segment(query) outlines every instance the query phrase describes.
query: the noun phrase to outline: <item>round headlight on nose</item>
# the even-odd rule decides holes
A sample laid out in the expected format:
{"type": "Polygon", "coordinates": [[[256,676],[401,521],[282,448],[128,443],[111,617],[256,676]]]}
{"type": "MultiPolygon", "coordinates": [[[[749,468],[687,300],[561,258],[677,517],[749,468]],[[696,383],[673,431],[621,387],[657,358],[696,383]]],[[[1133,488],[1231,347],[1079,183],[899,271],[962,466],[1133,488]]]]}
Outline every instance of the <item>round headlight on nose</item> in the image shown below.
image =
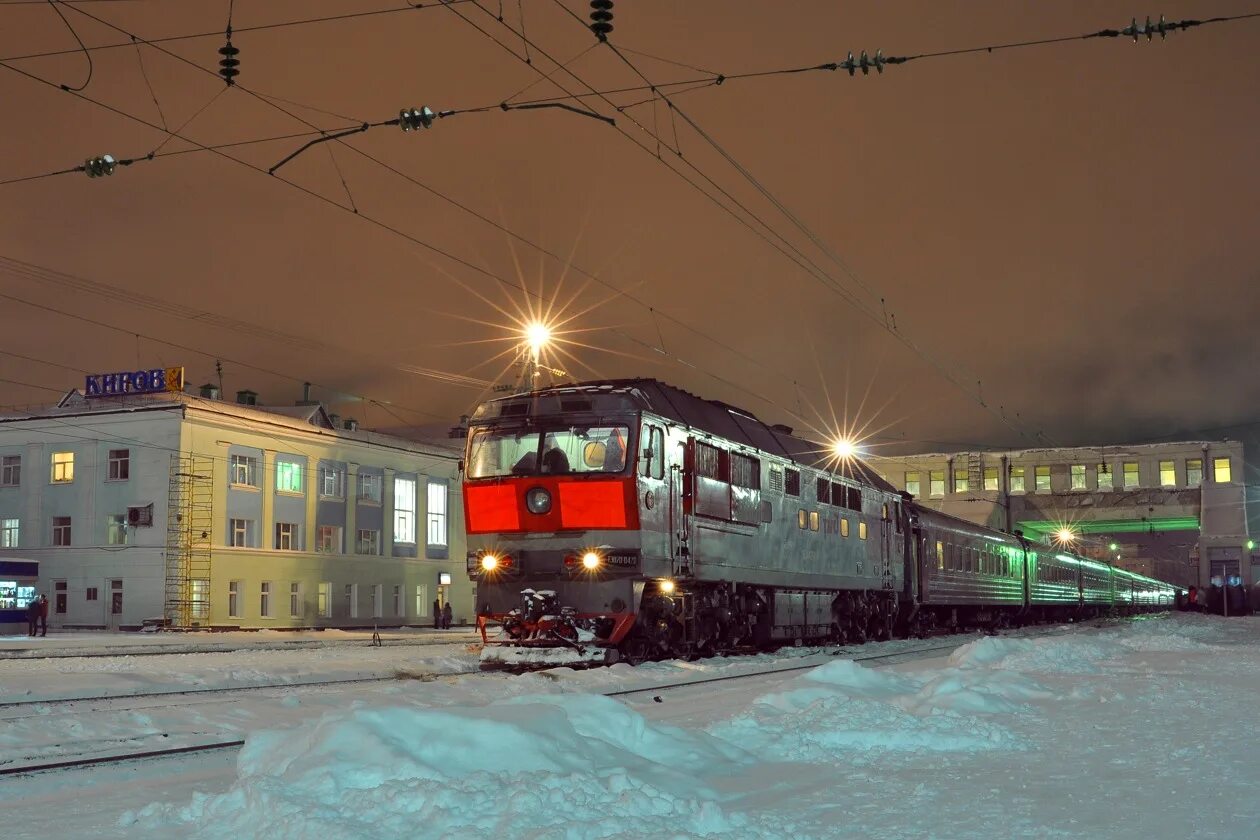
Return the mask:
{"type": "Polygon", "coordinates": [[[536,487],[529,490],[526,495],[526,504],[529,511],[534,514],[546,514],[551,510],[552,500],[550,493],[545,489],[541,487],[536,487]]]}

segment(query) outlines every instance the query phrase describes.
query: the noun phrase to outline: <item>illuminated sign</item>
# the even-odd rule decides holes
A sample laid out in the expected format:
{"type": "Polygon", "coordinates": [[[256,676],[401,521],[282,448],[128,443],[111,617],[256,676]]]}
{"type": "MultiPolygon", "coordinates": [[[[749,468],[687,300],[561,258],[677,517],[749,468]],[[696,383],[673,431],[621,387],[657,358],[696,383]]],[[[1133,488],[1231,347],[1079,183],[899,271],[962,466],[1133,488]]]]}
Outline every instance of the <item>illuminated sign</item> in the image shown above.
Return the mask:
{"type": "Polygon", "coordinates": [[[444,586],[451,585],[452,581],[452,577],[450,573],[442,572],[439,575],[439,584],[444,586]]]}
{"type": "Polygon", "coordinates": [[[86,376],[84,394],[87,398],[171,392],[182,392],[184,388],[184,367],[171,367],[143,370],[91,375],[86,376]]]}

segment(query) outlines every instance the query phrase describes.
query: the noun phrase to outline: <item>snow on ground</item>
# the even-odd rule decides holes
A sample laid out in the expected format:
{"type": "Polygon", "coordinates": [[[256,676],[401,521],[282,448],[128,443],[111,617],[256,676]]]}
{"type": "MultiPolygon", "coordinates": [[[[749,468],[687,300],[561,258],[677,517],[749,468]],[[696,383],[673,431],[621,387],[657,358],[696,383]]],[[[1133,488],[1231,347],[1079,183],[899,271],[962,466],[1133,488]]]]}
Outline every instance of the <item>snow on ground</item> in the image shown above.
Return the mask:
{"type": "MultiPolygon", "coordinates": [[[[1179,614],[1035,638],[981,637],[940,658],[892,666],[801,652],[822,664],[807,671],[612,698],[592,693],[674,681],[685,672],[704,677],[741,668],[737,660],[511,676],[493,675],[400,682],[361,691],[302,692],[252,710],[252,730],[233,767],[224,755],[157,762],[150,766],[0,780],[0,803],[18,837],[76,830],[102,837],[312,837],[589,838],[634,837],[1041,838],[1250,838],[1260,835],[1260,748],[1249,735],[1260,684],[1260,621],[1179,614]]],[[[757,667],[792,664],[781,657],[756,657],[757,667]]]]}

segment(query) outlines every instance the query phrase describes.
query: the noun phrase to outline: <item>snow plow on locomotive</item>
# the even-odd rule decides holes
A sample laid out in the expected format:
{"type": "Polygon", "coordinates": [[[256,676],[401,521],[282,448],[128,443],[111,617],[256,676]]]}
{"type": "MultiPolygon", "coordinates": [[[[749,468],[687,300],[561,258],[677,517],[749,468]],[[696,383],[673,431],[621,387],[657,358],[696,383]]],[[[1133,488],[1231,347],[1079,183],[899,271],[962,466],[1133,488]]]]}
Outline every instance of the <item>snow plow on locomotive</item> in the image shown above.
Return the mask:
{"type": "Polygon", "coordinates": [[[794,436],[788,427],[766,425],[747,412],[647,379],[580,383],[494,399],[480,406],[471,418],[464,467],[464,511],[469,544],[467,571],[476,583],[484,666],[514,668],[606,664],[752,650],[787,644],[843,642],[1090,614],[1101,609],[1157,609],[1172,603],[1172,587],[921,508],[852,458],[835,458],[830,449],[794,436]]]}

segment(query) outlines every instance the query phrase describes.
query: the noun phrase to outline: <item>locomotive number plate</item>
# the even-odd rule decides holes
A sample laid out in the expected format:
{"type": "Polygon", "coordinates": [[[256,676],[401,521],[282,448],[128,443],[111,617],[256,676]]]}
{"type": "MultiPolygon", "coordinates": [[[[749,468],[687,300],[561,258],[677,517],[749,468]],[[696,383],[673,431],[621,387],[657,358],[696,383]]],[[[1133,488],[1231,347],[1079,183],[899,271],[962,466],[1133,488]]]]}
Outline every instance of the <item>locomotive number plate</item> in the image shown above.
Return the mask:
{"type": "Polygon", "coordinates": [[[639,556],[638,552],[617,552],[607,554],[604,559],[607,564],[611,566],[622,567],[635,567],[639,565],[639,556]]]}

